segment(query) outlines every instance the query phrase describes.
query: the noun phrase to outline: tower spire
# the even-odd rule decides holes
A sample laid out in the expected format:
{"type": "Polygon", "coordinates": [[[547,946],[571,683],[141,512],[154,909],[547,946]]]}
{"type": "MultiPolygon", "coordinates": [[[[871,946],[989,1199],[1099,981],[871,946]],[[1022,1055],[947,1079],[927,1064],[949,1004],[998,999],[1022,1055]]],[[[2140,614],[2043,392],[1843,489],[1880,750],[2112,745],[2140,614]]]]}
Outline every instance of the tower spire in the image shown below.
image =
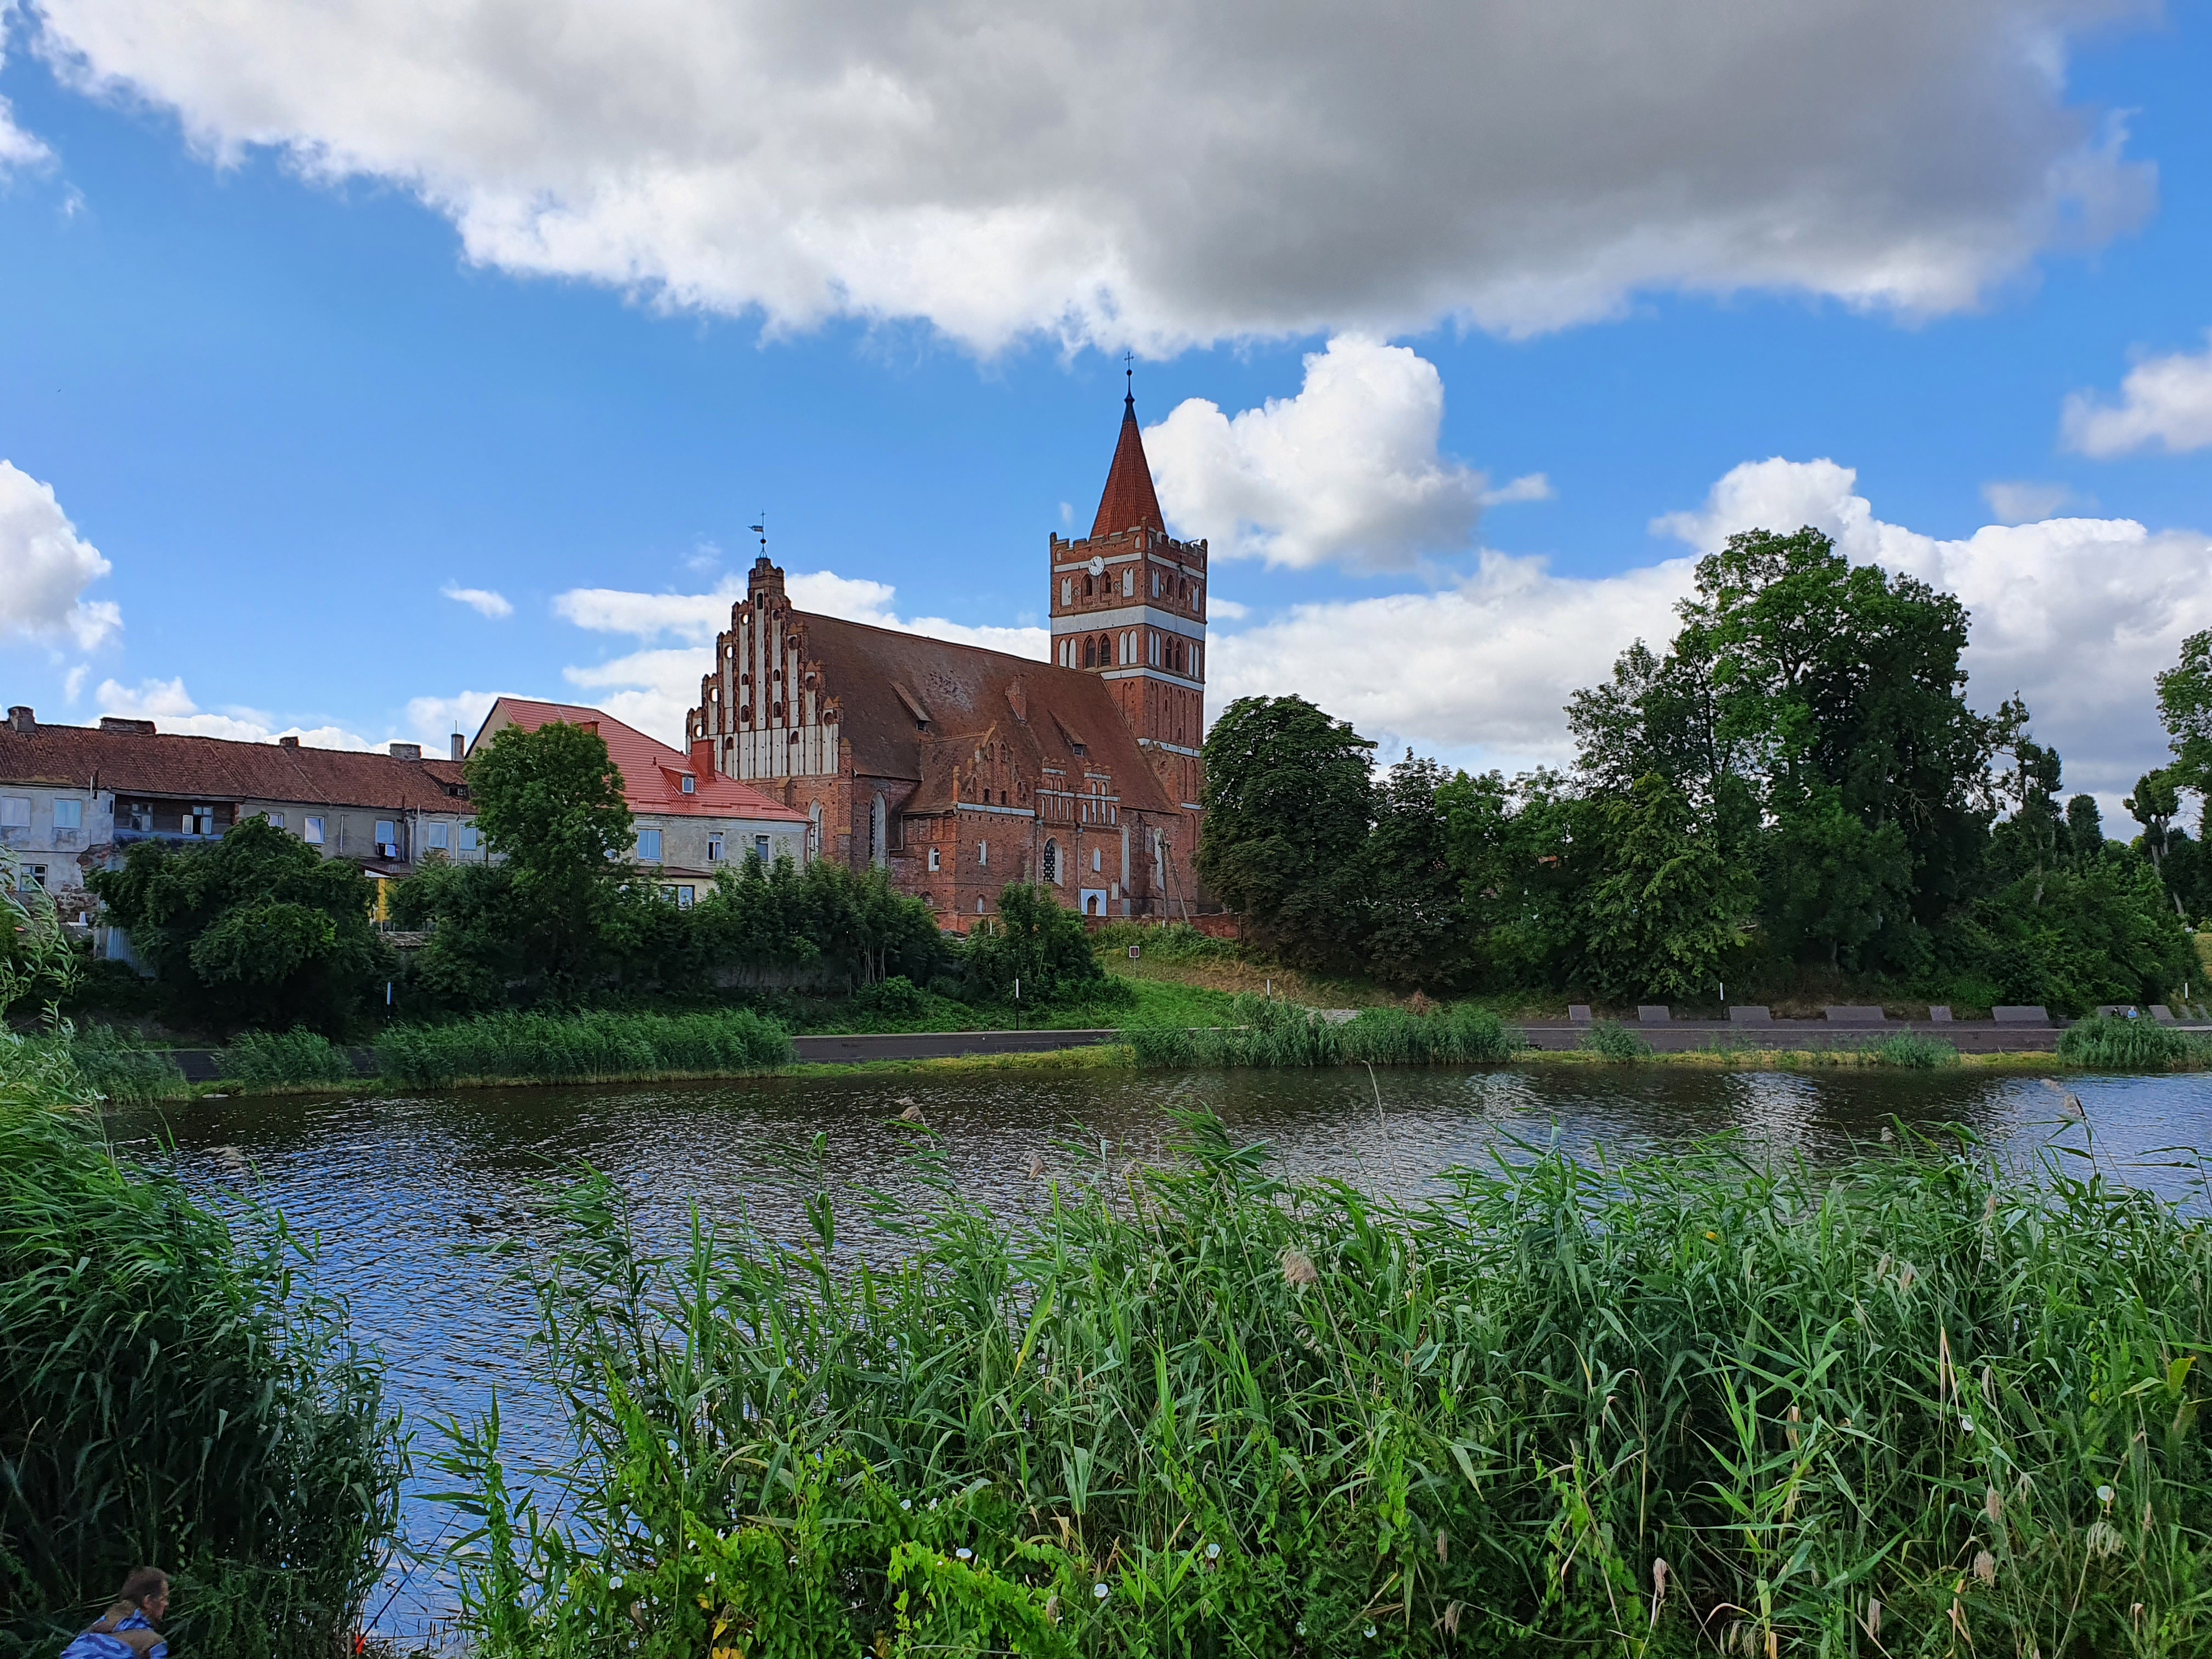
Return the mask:
{"type": "Polygon", "coordinates": [[[1164,532],[1164,520],[1157,497],[1133,405],[1133,354],[1125,354],[1125,409],[1113,461],[1091,534],[1095,538],[1142,526],[1164,532]]]}

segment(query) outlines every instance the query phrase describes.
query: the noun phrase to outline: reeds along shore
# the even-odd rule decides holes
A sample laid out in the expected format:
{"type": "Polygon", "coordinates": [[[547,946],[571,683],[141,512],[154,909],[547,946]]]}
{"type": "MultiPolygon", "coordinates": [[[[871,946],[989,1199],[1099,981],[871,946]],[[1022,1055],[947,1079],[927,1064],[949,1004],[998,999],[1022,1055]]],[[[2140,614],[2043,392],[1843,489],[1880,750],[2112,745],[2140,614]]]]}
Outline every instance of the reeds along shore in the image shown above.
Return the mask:
{"type": "Polygon", "coordinates": [[[303,1251],[273,1215],[233,1208],[229,1218],[197,1203],[170,1177],[118,1164],[91,1110],[97,1099],[70,1062],[65,1045],[0,1034],[0,1657],[46,1659],[100,1613],[131,1567],[155,1562],[175,1577],[175,1616],[162,1620],[178,1652],[248,1659],[330,1659],[356,1626],[392,1534],[405,1450],[396,1418],[386,1409],[380,1365],[350,1345],[343,1310],[293,1277],[303,1251]]]}
{"type": "Polygon", "coordinates": [[[456,1436],[445,1462],[481,1528],[464,1556],[465,1635],[488,1656],[571,1654],[1516,1655],[2202,1654],[2212,1649],[2212,1477],[2199,1415],[2212,1323],[2212,1239],[2160,1200],[2053,1164],[2001,1175],[1971,1143],[1926,1140],[1836,1170],[1760,1169],[1721,1145],[1602,1169],[1548,1153],[1455,1176],[1443,1197],[1400,1206],[1335,1182],[1285,1183],[1203,1115],[1186,1119],[1174,1168],[1064,1167],[1019,1216],[994,1216],[959,1194],[920,1132],[905,1200],[811,1200],[811,1238],[786,1245],[702,1223],[673,1260],[641,1254],[617,1191],[594,1176],[548,1195],[526,1268],[543,1315],[538,1353],[565,1396],[576,1447],[557,1513],[537,1510],[505,1480],[495,1420],[456,1436]]]}

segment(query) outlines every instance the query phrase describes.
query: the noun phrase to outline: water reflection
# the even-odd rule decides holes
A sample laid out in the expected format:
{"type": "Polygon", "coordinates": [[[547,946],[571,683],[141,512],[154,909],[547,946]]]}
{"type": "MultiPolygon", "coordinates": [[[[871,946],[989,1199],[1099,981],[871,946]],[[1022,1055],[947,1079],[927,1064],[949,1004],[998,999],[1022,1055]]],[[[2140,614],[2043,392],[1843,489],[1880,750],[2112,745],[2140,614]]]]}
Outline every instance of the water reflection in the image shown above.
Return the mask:
{"type": "MultiPolygon", "coordinates": [[[[1741,1135],[1754,1155],[1824,1160],[1878,1139],[1885,1126],[1960,1124],[2013,1158],[2052,1145],[2172,1197],[2203,1188],[2196,1162],[2158,1149],[2211,1141],[2212,1081],[2202,1077],[2087,1079],[2070,1084],[2087,1107],[2087,1124],[2061,1120],[2057,1093],[2039,1079],[1865,1071],[1759,1073],[1627,1066],[1519,1071],[979,1073],[946,1078],[782,1078],[738,1084],[493,1091],[416,1098],[233,1098],[167,1113],[118,1113],[113,1132],[146,1153],[169,1137],[184,1179],[210,1194],[250,1188],[320,1246],[318,1282],[350,1300],[359,1332],[385,1355],[397,1401],[418,1429],[416,1495],[440,1484],[428,1467],[437,1419],[477,1414],[497,1388],[512,1448],[527,1461],[557,1450],[547,1400],[520,1364],[532,1310],[478,1248],[512,1233],[532,1183],[588,1162],[635,1194],[646,1232],[673,1245],[692,1212],[793,1237],[804,1225],[794,1172],[816,1168],[830,1188],[913,1189],[912,1133],[894,1121],[908,1103],[920,1107],[962,1192],[1000,1209],[1037,1201],[1031,1154],[1064,1180],[1160,1155],[1176,1107],[1210,1106],[1242,1137],[1269,1142],[1288,1174],[1339,1176],[1370,1189],[1411,1195],[1435,1188],[1439,1173],[1552,1141],[1592,1157],[1620,1158],[1722,1133],[1741,1135]]],[[[393,1633],[418,1633],[449,1601],[444,1585],[414,1581],[382,1619],[393,1633]]],[[[435,1534],[446,1516],[411,1495],[406,1524],[418,1543],[435,1534]]],[[[872,1249],[846,1203],[840,1233],[872,1249]]]]}

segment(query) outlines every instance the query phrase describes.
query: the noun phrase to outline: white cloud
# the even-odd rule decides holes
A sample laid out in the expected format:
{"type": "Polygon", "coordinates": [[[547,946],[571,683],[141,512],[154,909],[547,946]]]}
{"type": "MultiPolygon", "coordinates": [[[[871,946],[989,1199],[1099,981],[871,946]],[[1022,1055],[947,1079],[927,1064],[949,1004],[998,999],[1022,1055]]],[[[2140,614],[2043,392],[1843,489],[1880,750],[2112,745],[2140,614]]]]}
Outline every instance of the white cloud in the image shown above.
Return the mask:
{"type": "Polygon", "coordinates": [[[71,707],[76,703],[89,673],[89,664],[80,663],[70,668],[64,678],[64,687],[65,700],[71,707]]]}
{"type": "Polygon", "coordinates": [[[2068,447],[2095,458],[2109,458],[2153,447],[2176,453],[2212,446],[2212,331],[2209,331],[2207,349],[2196,355],[2176,353],[2140,361],[2124,378],[2118,403],[2103,403],[2087,392],[2074,392],[2066,400],[2062,420],[2068,447]]]}
{"type": "Polygon", "coordinates": [[[1982,529],[1968,538],[1945,541],[1878,520],[1856,489],[1856,472],[1826,459],[1800,463],[1778,459],[1738,466],[1717,483],[1702,509],[1659,520],[1654,526],[1709,551],[1733,531],[1759,526],[1788,531],[1808,524],[1831,535],[1850,559],[1908,573],[1957,595],[1972,612],[1966,657],[1972,700],[1986,711],[2015,690],[2026,696],[2039,737],[2063,752],[2069,788],[2124,793],[2142,771],[2170,758],[2156,717],[2152,675],[2175,661],[2182,638],[2212,625],[2212,538],[2191,530],[2151,531],[2132,520],[2064,518],[1982,529]]]}
{"type": "Polygon", "coordinates": [[[1555,498],[1555,492],[1547,475],[1538,472],[1516,477],[1503,486],[1486,490],[1480,497],[1481,505],[1487,507],[1512,504],[1548,501],[1555,498]]]}
{"type": "Polygon", "coordinates": [[[466,739],[472,739],[496,698],[495,693],[465,690],[450,696],[423,696],[410,699],[405,707],[404,725],[415,740],[424,744],[426,754],[448,755],[451,735],[457,731],[466,739]]]}
{"type": "Polygon", "coordinates": [[[461,587],[449,582],[440,590],[443,596],[471,608],[488,619],[504,619],[514,614],[513,604],[497,591],[461,587]]]}
{"type": "Polygon", "coordinates": [[[360,750],[382,748],[344,727],[329,725],[309,728],[295,725],[279,726],[268,713],[238,706],[222,712],[202,711],[189,693],[180,675],[167,681],[149,678],[132,688],[111,678],[103,681],[94,694],[100,714],[154,720],[160,732],[264,743],[282,735],[297,737],[304,746],[360,750]]]}
{"type": "MultiPolygon", "coordinates": [[[[734,580],[705,594],[646,594],[613,589],[571,590],[554,599],[555,612],[580,628],[633,637],[648,647],[601,662],[564,668],[562,677],[617,719],[679,747],[685,714],[697,703],[700,679],[711,667],[713,637],[728,626],[732,606],[744,595],[743,584],[734,580]],[[672,646],[654,646],[664,638],[680,642],[672,646]]],[[[1051,649],[1047,629],[967,624],[937,617],[902,617],[895,609],[896,588],[889,584],[823,571],[788,574],[786,591],[799,609],[1044,660],[1051,649]]]]}
{"type": "MultiPolygon", "coordinates": [[[[15,125],[12,106],[8,99],[0,98],[0,179],[10,172],[41,167],[52,159],[51,150],[43,142],[15,125]]],[[[0,30],[4,30],[5,16],[0,14],[0,30]]],[[[4,67],[5,55],[0,52],[0,67],[4,67]]],[[[4,33],[0,33],[0,44],[4,44],[4,33]]]]}
{"type": "Polygon", "coordinates": [[[81,536],[59,506],[52,488],[0,459],[0,634],[59,643],[66,641],[82,650],[91,650],[122,628],[121,612],[113,601],[85,599],[84,589],[111,573],[112,563],[81,536]]]}
{"type": "Polygon", "coordinates": [[[1304,359],[1304,382],[1298,395],[1227,416],[1209,400],[1188,399],[1146,434],[1146,446],[1167,514],[1181,532],[1207,538],[1218,557],[1261,557],[1271,565],[1307,568],[1331,561],[1373,570],[1408,568],[1425,553],[1463,550],[1479,518],[1488,482],[1480,472],[1438,454],[1444,388],[1435,366],[1410,349],[1354,337],[1339,337],[1304,359]]]}
{"type": "Polygon", "coordinates": [[[2014,524],[2051,518],[2063,507],[2074,505],[2094,505],[2081,500],[2070,487],[2061,483],[2028,481],[1993,481],[1984,485],[1982,494],[2000,523],[2014,524]]]}
{"type": "MultiPolygon", "coordinates": [[[[1830,462],[1775,459],[1738,466],[1717,483],[1702,507],[1656,520],[1654,529],[1711,551],[1737,529],[1816,527],[1833,536],[1848,557],[1914,574],[1960,597],[1972,611],[1969,698],[1986,712],[2016,690],[2027,699],[2038,734],[2065,756],[2068,787],[2103,794],[2109,814],[2141,773],[2168,757],[2155,713],[2151,675],[2173,660],[2185,635],[2212,625],[2212,539],[2192,531],[2152,532],[2129,520],[2063,519],[1984,529],[1963,540],[1942,540],[1876,520],[1850,469],[1830,462]]],[[[1601,578],[1559,578],[1540,560],[1485,553],[1474,574],[1441,592],[1302,605],[1262,626],[1215,640],[1209,706],[1216,710],[1240,694],[1298,692],[1394,747],[1408,742],[1475,765],[1564,764],[1573,757],[1562,708],[1571,691],[1603,678],[1617,653],[1639,635],[1657,647],[1674,635],[1673,605],[1692,585],[1692,558],[1673,559],[1601,578]]]]}
{"type": "Polygon", "coordinates": [[[512,270],[582,277],[687,307],[802,326],[830,315],[919,319],[985,350],[1030,331],[1162,352],[1222,337],[1358,330],[1387,335],[1448,315],[1513,334],[1617,313],[1640,290],[1794,289],[1917,315],[1967,307],[2049,246],[2093,245],[2140,221],[2155,190],[2152,169],[2124,157],[2124,133],[2065,100],[2065,59],[2075,35],[2144,9],[2134,0],[1811,0],[1784,6],[1476,0],[1391,15],[1310,0],[1138,8],[1098,0],[1041,8],[1001,0],[916,0],[895,9],[846,0],[42,0],[40,46],[77,84],[174,110],[194,143],[219,160],[271,145],[313,178],[390,180],[453,220],[469,258],[512,270]]]}

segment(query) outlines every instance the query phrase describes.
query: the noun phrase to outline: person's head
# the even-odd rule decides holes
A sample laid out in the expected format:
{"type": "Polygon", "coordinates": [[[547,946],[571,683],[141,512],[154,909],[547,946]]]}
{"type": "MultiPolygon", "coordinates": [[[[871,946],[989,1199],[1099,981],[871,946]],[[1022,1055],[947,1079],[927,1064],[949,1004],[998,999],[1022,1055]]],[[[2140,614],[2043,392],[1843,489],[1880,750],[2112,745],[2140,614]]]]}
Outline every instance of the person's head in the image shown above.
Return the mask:
{"type": "Polygon", "coordinates": [[[170,1592],[170,1582],[167,1575],[158,1568],[141,1567],[131,1571],[118,1593],[118,1600],[138,1607],[150,1618],[159,1618],[166,1611],[170,1592]]]}

